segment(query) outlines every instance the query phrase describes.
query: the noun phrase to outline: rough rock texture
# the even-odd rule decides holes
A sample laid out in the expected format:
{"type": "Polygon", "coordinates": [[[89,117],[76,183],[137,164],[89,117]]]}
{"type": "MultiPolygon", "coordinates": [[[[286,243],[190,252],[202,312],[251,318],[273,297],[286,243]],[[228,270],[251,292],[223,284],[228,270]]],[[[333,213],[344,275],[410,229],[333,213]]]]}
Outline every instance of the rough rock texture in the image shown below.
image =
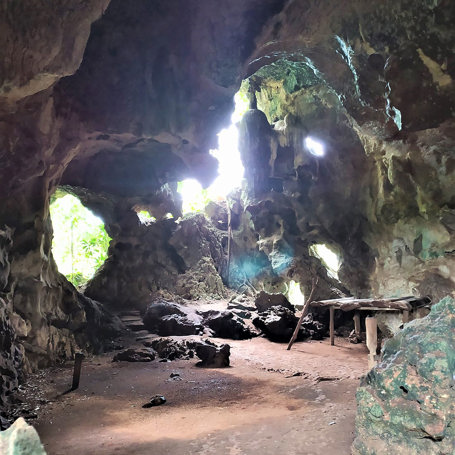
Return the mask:
{"type": "Polygon", "coordinates": [[[3,455],[47,455],[36,431],[32,426],[27,424],[23,418],[18,418],[10,428],[0,433],[0,453],[3,455]]]}
{"type": "Polygon", "coordinates": [[[241,318],[237,317],[232,311],[217,311],[212,310],[201,313],[204,326],[210,328],[212,331],[214,337],[225,338],[237,340],[244,339],[250,339],[253,335],[251,331],[244,323],[241,318]]]}
{"type": "Polygon", "coordinates": [[[197,363],[197,366],[209,368],[224,368],[230,366],[230,347],[227,343],[220,346],[218,346],[213,343],[206,341],[205,343],[196,343],[196,354],[202,361],[197,363]]]}
{"type": "Polygon", "coordinates": [[[261,313],[252,321],[255,326],[264,333],[267,337],[273,341],[282,342],[289,342],[294,330],[297,325],[298,319],[290,309],[280,306],[274,306],[261,313]]]}
{"type": "MultiPolygon", "coordinates": [[[[281,226],[260,234],[266,247],[262,249],[269,259],[279,258],[278,265],[288,258],[287,270],[293,270],[291,258],[297,254],[306,256],[305,247],[314,242],[326,243],[341,254],[343,262],[339,275],[342,282],[357,295],[431,294],[435,300],[453,291],[453,228],[454,172],[452,152],[455,137],[452,111],[455,98],[453,56],[454,31],[449,25],[455,14],[454,5],[439,1],[435,2],[385,1],[378,5],[368,2],[319,2],[294,1],[289,3],[264,32],[246,73],[250,76],[250,93],[255,94],[257,107],[264,112],[274,131],[269,130],[270,141],[258,169],[266,160],[270,162],[270,177],[281,179],[283,196],[280,210],[274,209],[266,219],[271,227],[275,219],[281,226]],[[311,136],[323,142],[326,154],[321,158],[313,158],[304,144],[305,136],[311,136]],[[292,212],[284,217],[286,204],[292,212]]],[[[253,127],[245,116],[244,131],[248,138],[253,127]]],[[[258,205],[257,194],[253,194],[252,203],[258,205]]]]}
{"type": "Polygon", "coordinates": [[[357,392],[358,407],[356,421],[356,437],[353,447],[353,453],[365,455],[394,454],[416,455],[424,453],[433,455],[452,454],[455,446],[455,430],[453,424],[455,417],[455,392],[454,388],[455,368],[455,301],[448,296],[432,307],[430,314],[425,318],[412,321],[396,336],[385,343],[381,364],[369,372],[357,392]]]}
{"type": "Polygon", "coordinates": [[[161,338],[155,340],[143,342],[145,343],[143,344],[154,349],[157,353],[160,358],[170,361],[178,359],[186,359],[193,358],[194,356],[195,343],[191,341],[179,341],[168,338],[161,338]]]}
{"type": "Polygon", "coordinates": [[[256,298],[254,302],[258,312],[263,312],[267,310],[273,306],[281,306],[289,309],[294,311],[294,308],[283,294],[271,294],[264,292],[266,291],[261,291],[256,298]]]}
{"type": "Polygon", "coordinates": [[[148,362],[153,361],[156,357],[156,352],[151,349],[147,348],[143,348],[137,349],[133,348],[129,348],[116,354],[113,358],[113,362],[123,361],[132,362],[148,362]]]}
{"type": "Polygon", "coordinates": [[[320,276],[315,299],[350,293],[360,296],[431,295],[434,301],[454,292],[455,172],[454,150],[455,3],[444,0],[383,0],[328,0],[323,2],[270,0],[180,0],[82,1],[66,0],[55,6],[39,0],[26,2],[6,1],[0,8],[0,230],[8,233],[8,260],[0,246],[1,325],[10,344],[6,369],[10,372],[13,352],[24,350],[24,368],[42,367],[71,355],[90,323],[88,313],[100,314],[57,273],[51,251],[52,228],[49,216],[49,199],[58,184],[68,184],[104,221],[113,240],[107,262],[87,290],[87,296],[113,306],[140,306],[150,301],[150,294],[170,290],[191,298],[223,295],[222,280],[236,289],[285,293],[290,280],[298,281],[307,296],[314,276],[320,276]],[[179,217],[179,203],[175,197],[176,182],[193,176],[207,186],[216,175],[216,162],[208,150],[216,145],[216,134],[229,123],[233,96],[244,77],[252,107],[240,126],[241,153],[247,168],[247,183],[229,204],[232,233],[230,271],[226,271],[226,220],[213,213],[216,231],[195,220],[180,225],[165,219],[167,212],[179,217]],[[339,254],[342,263],[337,278],[329,275],[323,262],[310,254],[311,245],[323,243],[339,254]],[[325,157],[314,157],[304,141],[308,135],[324,143],[325,157]],[[136,212],[150,208],[158,223],[138,227],[136,212]]]}
{"type": "MultiPolygon", "coordinates": [[[[152,295],[164,290],[188,299],[211,298],[221,298],[226,294],[221,276],[225,269],[226,255],[222,240],[225,234],[216,228],[201,214],[195,214],[184,217],[177,225],[174,219],[162,219],[150,224],[141,224],[134,209],[138,210],[137,200],[133,199],[127,201],[112,197],[109,204],[93,194],[79,191],[83,201],[106,221],[106,228],[113,239],[110,245],[108,260],[88,284],[84,294],[116,308],[135,307],[143,310],[152,295]]],[[[163,194],[154,194],[155,200],[146,206],[139,206],[148,210],[155,216],[163,216],[168,212],[174,213],[176,218],[180,209],[169,190],[167,200],[163,194]]]]}
{"type": "MultiPolygon", "coordinates": [[[[294,310],[283,306],[271,306],[266,310],[259,313],[252,321],[255,327],[262,331],[263,334],[272,341],[279,342],[289,342],[296,327],[299,319],[294,313],[294,310]]],[[[310,338],[320,340],[327,335],[327,326],[314,319],[312,314],[308,314],[303,321],[296,340],[310,338]]]]}
{"type": "Polygon", "coordinates": [[[146,329],[153,333],[163,336],[178,335],[189,335],[198,334],[203,330],[202,323],[202,318],[192,311],[179,304],[163,301],[159,302],[154,302],[149,305],[144,315],[143,320],[146,329]]]}

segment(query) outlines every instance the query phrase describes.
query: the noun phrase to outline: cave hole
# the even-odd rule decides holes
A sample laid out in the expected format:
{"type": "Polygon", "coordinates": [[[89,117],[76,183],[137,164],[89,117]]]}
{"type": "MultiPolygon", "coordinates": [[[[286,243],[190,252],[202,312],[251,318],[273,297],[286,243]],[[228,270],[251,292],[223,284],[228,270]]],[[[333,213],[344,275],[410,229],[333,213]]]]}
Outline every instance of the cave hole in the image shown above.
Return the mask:
{"type": "Polygon", "coordinates": [[[180,193],[182,200],[182,214],[194,212],[203,211],[206,205],[211,201],[225,201],[229,193],[240,187],[244,173],[244,168],[242,163],[238,146],[238,123],[248,109],[249,102],[246,93],[246,85],[242,83],[241,87],[234,97],[235,109],[231,116],[231,125],[218,133],[218,148],[210,150],[210,154],[218,160],[218,176],[208,188],[203,189],[201,184],[195,179],[187,179],[179,182],[177,191],[180,193]]]}
{"type": "Polygon", "coordinates": [[[82,286],[90,279],[106,260],[109,243],[111,239],[105,229],[103,221],[83,205],[78,198],[64,191],[59,189],[53,197],[50,206],[50,212],[53,228],[52,254],[59,270],[74,286],[82,286]]]}
{"type": "Polygon", "coordinates": [[[341,264],[339,256],[329,247],[325,244],[312,244],[309,248],[310,255],[314,256],[320,260],[326,269],[329,276],[338,280],[338,273],[341,264]]]}
{"type": "Polygon", "coordinates": [[[136,213],[141,224],[148,225],[157,221],[156,217],[155,217],[147,210],[138,210],[136,213]]]}
{"type": "Polygon", "coordinates": [[[291,304],[298,308],[302,308],[305,302],[305,297],[301,290],[300,283],[296,282],[293,280],[291,280],[288,286],[288,299],[291,304]]]}
{"type": "Polygon", "coordinates": [[[304,142],[306,147],[310,154],[317,157],[322,157],[325,155],[325,151],[324,144],[320,141],[310,136],[307,136],[304,142]]]}

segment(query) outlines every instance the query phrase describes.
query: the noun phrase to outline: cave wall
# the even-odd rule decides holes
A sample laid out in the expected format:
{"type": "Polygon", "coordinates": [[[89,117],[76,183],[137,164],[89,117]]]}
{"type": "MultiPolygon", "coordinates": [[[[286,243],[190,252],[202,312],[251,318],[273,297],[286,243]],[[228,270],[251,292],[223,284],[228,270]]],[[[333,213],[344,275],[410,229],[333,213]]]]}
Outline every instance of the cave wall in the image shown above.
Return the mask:
{"type": "Polygon", "coordinates": [[[102,335],[111,335],[118,330],[118,322],[97,303],[78,293],[57,271],[51,252],[52,227],[49,216],[49,199],[58,184],[66,184],[111,196],[137,198],[135,203],[147,205],[150,197],[168,181],[194,176],[208,185],[216,173],[216,161],[208,153],[208,147],[215,143],[217,132],[227,121],[244,60],[254,48],[254,39],[267,19],[281,8],[283,1],[222,2],[219,6],[209,1],[161,1],[135,0],[130,2],[99,0],[90,3],[68,0],[56,5],[37,0],[25,3],[5,1],[0,9],[0,231],[8,233],[8,256],[2,251],[1,325],[6,329],[0,367],[10,379],[1,378],[2,408],[5,394],[16,385],[20,370],[32,370],[71,357],[78,348],[103,349],[102,335]],[[100,332],[100,324],[107,329],[100,332]],[[92,336],[96,328],[98,338],[92,336]]]}
{"type": "Polygon", "coordinates": [[[273,126],[264,154],[276,167],[260,171],[283,181],[283,195],[289,196],[300,224],[298,237],[307,242],[319,241],[334,246],[344,260],[339,278],[357,295],[377,295],[430,294],[435,301],[454,291],[453,272],[453,157],[454,123],[453,46],[455,38],[450,22],[454,17],[454,6],[448,2],[333,2],[317,3],[298,1],[288,3],[282,12],[268,24],[246,71],[258,108],[265,113],[269,124],[273,126]],[[313,159],[302,143],[307,134],[320,139],[326,146],[326,156],[313,159]],[[308,223],[306,230],[301,228],[304,221],[308,223]],[[314,236],[312,230],[317,227],[319,232],[314,236]]]}
{"type": "Polygon", "coordinates": [[[98,303],[78,293],[57,271],[51,252],[52,227],[49,216],[49,197],[59,184],[67,185],[84,198],[87,205],[103,216],[113,241],[108,262],[89,287],[86,294],[113,305],[145,301],[150,293],[166,288],[191,297],[206,292],[204,277],[216,270],[215,280],[209,287],[221,295],[220,276],[235,287],[249,281],[280,290],[288,279],[300,280],[308,294],[311,276],[321,275],[321,292],[343,291],[307,252],[312,243],[328,243],[343,257],[340,279],[356,295],[431,294],[434,300],[453,292],[454,246],[454,85],[455,4],[447,0],[355,1],[264,0],[200,1],[98,0],[90,3],[67,0],[56,5],[36,0],[26,3],[7,1],[0,8],[0,322],[3,329],[1,401],[18,382],[20,369],[31,369],[70,357],[75,349],[104,347],[92,334],[103,325],[111,336],[119,327],[98,303]],[[179,215],[179,205],[160,195],[165,185],[193,176],[207,186],[216,175],[216,162],[207,151],[216,144],[216,133],[229,123],[232,99],[243,78],[249,78],[258,109],[248,114],[243,124],[243,158],[249,164],[245,192],[236,198],[232,209],[238,219],[233,234],[232,277],[222,274],[226,258],[225,231],[208,229],[195,219],[180,225],[164,220],[148,229],[138,224],[134,208],[149,207],[179,215]],[[302,143],[307,134],[324,140],[328,153],[321,159],[311,158],[302,143]],[[188,254],[187,237],[194,234],[194,243],[205,245],[200,254],[188,254]]]}

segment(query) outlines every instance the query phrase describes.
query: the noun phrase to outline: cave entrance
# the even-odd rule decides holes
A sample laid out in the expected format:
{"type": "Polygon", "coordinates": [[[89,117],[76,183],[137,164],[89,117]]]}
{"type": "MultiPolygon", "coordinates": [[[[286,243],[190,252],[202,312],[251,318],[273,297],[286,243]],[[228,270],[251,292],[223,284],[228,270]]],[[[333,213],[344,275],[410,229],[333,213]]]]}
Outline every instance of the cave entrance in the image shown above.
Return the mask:
{"type": "Polygon", "coordinates": [[[288,298],[289,302],[297,308],[299,309],[303,308],[305,301],[305,297],[301,290],[300,283],[297,282],[293,280],[291,280],[288,286],[288,298]]]}
{"type": "Polygon", "coordinates": [[[208,188],[203,189],[201,184],[195,179],[189,179],[179,182],[177,191],[179,192],[182,198],[182,214],[194,212],[203,211],[207,204],[211,201],[225,201],[229,193],[240,187],[244,173],[244,168],[242,163],[238,146],[238,124],[249,107],[246,81],[244,81],[240,89],[234,97],[235,108],[231,118],[231,125],[218,133],[218,148],[210,150],[210,154],[218,160],[218,176],[208,188]]]}
{"type": "Polygon", "coordinates": [[[103,221],[83,205],[78,198],[59,188],[51,199],[50,212],[53,228],[52,254],[59,270],[71,283],[77,287],[84,285],[96,272],[106,259],[110,238],[105,229],[103,221]]]}
{"type": "Polygon", "coordinates": [[[309,251],[311,255],[319,259],[326,269],[329,276],[339,281],[338,273],[341,265],[340,259],[337,253],[333,251],[330,247],[325,244],[315,244],[310,246],[309,251]]]}

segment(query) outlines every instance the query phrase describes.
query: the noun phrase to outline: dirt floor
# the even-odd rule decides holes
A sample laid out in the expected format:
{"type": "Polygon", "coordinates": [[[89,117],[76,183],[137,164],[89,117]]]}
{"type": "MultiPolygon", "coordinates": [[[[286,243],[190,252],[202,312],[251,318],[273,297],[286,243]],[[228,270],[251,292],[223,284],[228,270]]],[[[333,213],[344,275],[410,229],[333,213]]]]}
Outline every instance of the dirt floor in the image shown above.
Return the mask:
{"type": "MultiPolygon", "coordinates": [[[[367,371],[367,350],[365,346],[349,344],[345,339],[337,338],[335,347],[330,346],[328,340],[295,343],[291,351],[286,351],[286,345],[273,343],[263,338],[241,341],[228,340],[231,347],[231,367],[224,369],[203,369],[195,366],[196,359],[163,363],[156,361],[145,363],[111,362],[113,353],[84,360],[80,389],[62,396],[71,384],[72,365],[45,371],[34,377],[27,387],[27,393],[34,396],[38,418],[30,421],[36,428],[49,455],[162,455],[166,454],[179,455],[197,454],[212,455],[276,455],[280,453],[288,455],[338,455],[349,454],[354,432],[355,393],[360,377],[367,371]],[[162,394],[168,399],[164,405],[143,410],[142,406],[155,394],[162,394]],[[176,380],[169,377],[174,371],[180,375],[176,380]]],[[[221,343],[227,340],[213,340],[221,343]]]]}

